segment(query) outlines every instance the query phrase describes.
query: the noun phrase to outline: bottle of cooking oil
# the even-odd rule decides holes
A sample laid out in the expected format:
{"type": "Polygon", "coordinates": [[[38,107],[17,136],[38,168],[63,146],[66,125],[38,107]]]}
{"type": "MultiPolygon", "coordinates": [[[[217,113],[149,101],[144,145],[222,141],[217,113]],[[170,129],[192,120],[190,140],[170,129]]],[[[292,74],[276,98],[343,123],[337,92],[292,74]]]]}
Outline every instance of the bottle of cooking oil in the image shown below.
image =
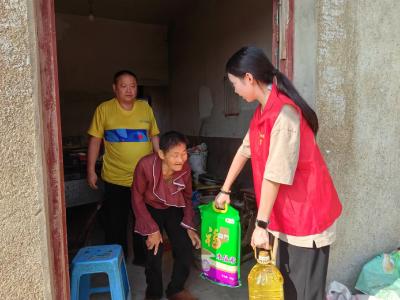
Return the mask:
{"type": "Polygon", "coordinates": [[[249,300],[284,300],[283,283],[283,279],[282,275],[279,270],[275,265],[273,260],[271,258],[269,251],[261,250],[257,259],[256,255],[257,263],[251,270],[248,277],[249,295],[249,300]]]}

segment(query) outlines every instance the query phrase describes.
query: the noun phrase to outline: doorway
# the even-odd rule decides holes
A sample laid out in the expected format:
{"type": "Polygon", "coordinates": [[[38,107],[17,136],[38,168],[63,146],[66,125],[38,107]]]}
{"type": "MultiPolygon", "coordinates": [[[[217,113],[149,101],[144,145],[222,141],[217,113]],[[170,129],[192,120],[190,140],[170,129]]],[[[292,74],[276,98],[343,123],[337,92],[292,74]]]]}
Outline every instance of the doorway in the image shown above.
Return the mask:
{"type": "MultiPolygon", "coordinates": [[[[65,299],[69,289],[67,251],[63,167],[61,135],[65,141],[65,137],[85,134],[90,119],[96,105],[111,96],[111,78],[114,71],[127,65],[137,72],[140,66],[131,61],[123,66],[113,63],[100,67],[92,66],[118,57],[105,46],[92,53],[93,47],[87,46],[97,38],[103,40],[105,32],[101,29],[108,30],[112,27],[139,24],[142,32],[154,31],[155,46],[150,58],[142,61],[146,63],[142,74],[138,74],[145,91],[151,97],[155,113],[162,131],[174,128],[194,137],[197,133],[199,125],[197,105],[193,105],[198,99],[199,84],[208,86],[214,93],[213,97],[218,109],[218,101],[223,98],[223,66],[227,56],[244,44],[255,44],[261,47],[283,67],[282,63],[286,62],[289,68],[292,64],[290,55],[291,27],[286,25],[285,41],[289,49],[281,59],[275,50],[279,40],[279,29],[276,16],[284,1],[272,1],[271,8],[264,6],[255,10],[266,14],[252,22],[250,7],[253,3],[246,3],[246,7],[239,9],[234,3],[239,1],[168,1],[175,14],[165,21],[167,9],[160,4],[164,1],[153,1],[141,10],[157,12],[153,15],[140,12],[140,19],[122,20],[112,16],[102,15],[100,8],[106,1],[64,1],[71,7],[79,2],[93,5],[82,10],[68,10],[56,8],[63,0],[55,0],[55,9],[51,0],[41,0],[37,10],[42,24],[39,29],[39,39],[41,43],[42,74],[43,89],[47,94],[43,95],[45,104],[51,104],[51,109],[45,109],[44,118],[49,124],[46,135],[48,140],[47,155],[52,158],[47,162],[47,168],[59,168],[60,174],[56,176],[50,173],[48,180],[51,184],[49,188],[50,225],[52,229],[51,243],[54,251],[54,271],[55,293],[58,299],[65,299]],[[77,43],[70,43],[74,26],[78,30],[92,30],[97,34],[87,34],[77,43]],[[86,63],[69,57],[68,53],[77,58],[81,53],[86,55],[86,63]],[[76,45],[65,52],[63,46],[69,43],[76,45]],[[265,27],[270,28],[258,33],[257,29],[265,27]],[[86,70],[93,71],[94,76],[87,75],[86,70]],[[53,83],[52,88],[48,90],[48,82],[53,83]],[[94,23],[89,17],[92,12],[94,19],[94,23]],[[53,47],[47,50],[49,41],[53,47]],[[55,53],[56,38],[58,49],[55,53]],[[243,13],[242,17],[237,17],[238,13],[243,13]],[[60,19],[62,24],[55,25],[60,19]],[[56,60],[60,64],[57,70],[56,60]],[[70,112],[71,107],[77,108],[70,112]]],[[[122,14],[126,19],[129,1],[113,1],[113,8],[118,7],[124,12],[122,14]]],[[[293,1],[287,1],[289,18],[293,11],[293,1]]],[[[213,122],[220,123],[216,114],[209,121],[212,127],[213,122]]],[[[140,48],[142,55],[150,53],[140,48]]],[[[221,137],[224,133],[219,132],[216,136],[221,137]]],[[[124,57],[131,57],[129,51],[124,57]]],[[[112,11],[110,6],[104,11],[112,11]]],[[[214,138],[212,133],[208,133],[209,137],[214,138]]],[[[141,57],[140,52],[135,57],[141,57]]]]}

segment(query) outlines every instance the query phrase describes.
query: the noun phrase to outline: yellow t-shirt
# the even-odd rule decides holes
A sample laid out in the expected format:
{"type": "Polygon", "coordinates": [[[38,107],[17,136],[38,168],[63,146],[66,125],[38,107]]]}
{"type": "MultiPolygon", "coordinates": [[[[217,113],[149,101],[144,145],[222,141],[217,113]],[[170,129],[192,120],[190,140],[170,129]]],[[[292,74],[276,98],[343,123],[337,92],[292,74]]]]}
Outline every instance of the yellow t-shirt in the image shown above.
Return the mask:
{"type": "Polygon", "coordinates": [[[130,187],[132,183],[134,170],[139,159],[153,151],[152,146],[151,137],[160,133],[152,110],[146,101],[142,100],[136,100],[131,111],[124,110],[120,105],[117,99],[114,98],[99,105],[96,110],[89,129],[88,134],[94,137],[103,138],[105,149],[105,153],[103,157],[102,179],[110,183],[130,187]]]}

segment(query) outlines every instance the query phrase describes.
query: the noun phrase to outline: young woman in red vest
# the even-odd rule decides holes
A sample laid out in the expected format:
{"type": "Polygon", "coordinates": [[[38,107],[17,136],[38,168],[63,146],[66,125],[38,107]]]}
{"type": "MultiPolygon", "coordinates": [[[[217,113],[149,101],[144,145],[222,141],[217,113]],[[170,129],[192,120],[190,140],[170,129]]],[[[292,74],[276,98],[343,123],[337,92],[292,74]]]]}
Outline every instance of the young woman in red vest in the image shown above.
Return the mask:
{"type": "Polygon", "coordinates": [[[234,158],[220,193],[216,198],[216,204],[219,208],[230,201],[229,196],[231,186],[249,158],[251,159],[255,192],[258,209],[256,225],[252,237],[252,246],[270,249],[268,231],[279,239],[278,264],[284,278],[285,300],[307,300],[324,299],[324,293],[330,246],[335,239],[335,226],[342,209],[339,199],[328,170],[315,139],[318,129],[318,120],[315,113],[299,94],[287,77],[274,67],[262,50],[255,47],[244,47],[234,54],[227,63],[226,70],[236,93],[249,103],[258,100],[259,104],[251,120],[249,130],[234,158]]]}

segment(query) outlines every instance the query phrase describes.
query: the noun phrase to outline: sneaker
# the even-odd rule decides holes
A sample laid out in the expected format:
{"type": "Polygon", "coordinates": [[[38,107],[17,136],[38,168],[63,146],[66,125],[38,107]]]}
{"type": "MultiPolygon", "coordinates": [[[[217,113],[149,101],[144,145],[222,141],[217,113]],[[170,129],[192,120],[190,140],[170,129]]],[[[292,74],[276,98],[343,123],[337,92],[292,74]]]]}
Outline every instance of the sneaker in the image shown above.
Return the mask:
{"type": "Polygon", "coordinates": [[[184,289],[184,290],[181,291],[168,297],[169,300],[198,300],[198,298],[196,298],[188,291],[184,289]]]}

